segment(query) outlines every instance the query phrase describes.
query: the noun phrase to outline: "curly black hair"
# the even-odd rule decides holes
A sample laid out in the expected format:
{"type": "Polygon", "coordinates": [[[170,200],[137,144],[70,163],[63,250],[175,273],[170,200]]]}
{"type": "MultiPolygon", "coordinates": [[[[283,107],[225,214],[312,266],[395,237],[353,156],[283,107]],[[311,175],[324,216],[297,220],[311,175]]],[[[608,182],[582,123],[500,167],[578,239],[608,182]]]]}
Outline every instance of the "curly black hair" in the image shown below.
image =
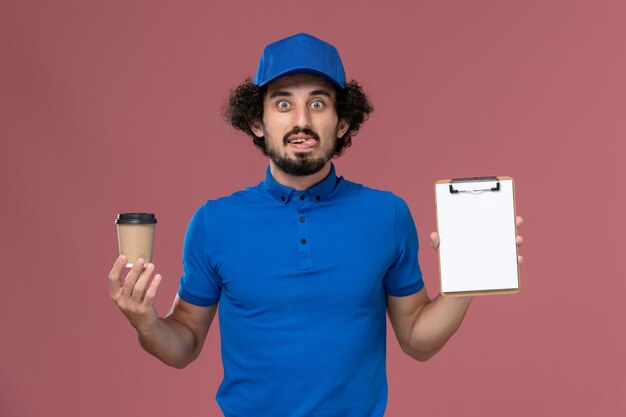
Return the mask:
{"type": "MultiPolygon", "coordinates": [[[[247,78],[244,82],[231,91],[227,103],[223,106],[222,113],[225,120],[235,128],[251,136],[255,145],[267,156],[266,147],[264,137],[257,137],[251,129],[250,124],[263,119],[263,104],[267,86],[260,87],[252,83],[251,79],[247,78]]],[[[345,134],[337,140],[333,156],[340,157],[346,149],[352,145],[352,136],[356,135],[362,123],[367,120],[373,108],[367,96],[360,85],[354,80],[347,82],[343,91],[335,86],[336,100],[336,109],[339,120],[344,119],[349,122],[349,127],[345,134]]]]}

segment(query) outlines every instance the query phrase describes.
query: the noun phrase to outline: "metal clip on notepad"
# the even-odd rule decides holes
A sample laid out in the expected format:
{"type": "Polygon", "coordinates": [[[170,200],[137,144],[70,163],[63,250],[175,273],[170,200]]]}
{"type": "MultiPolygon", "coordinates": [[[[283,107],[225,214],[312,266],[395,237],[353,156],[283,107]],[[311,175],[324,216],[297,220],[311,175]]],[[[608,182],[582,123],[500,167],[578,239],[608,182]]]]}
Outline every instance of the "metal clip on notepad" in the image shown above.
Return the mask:
{"type": "Polygon", "coordinates": [[[478,177],[460,178],[452,179],[449,186],[450,193],[481,193],[487,191],[500,191],[500,183],[496,176],[490,177],[478,177]],[[497,182],[495,187],[478,188],[470,190],[455,189],[452,184],[467,183],[469,182],[497,182]]]}

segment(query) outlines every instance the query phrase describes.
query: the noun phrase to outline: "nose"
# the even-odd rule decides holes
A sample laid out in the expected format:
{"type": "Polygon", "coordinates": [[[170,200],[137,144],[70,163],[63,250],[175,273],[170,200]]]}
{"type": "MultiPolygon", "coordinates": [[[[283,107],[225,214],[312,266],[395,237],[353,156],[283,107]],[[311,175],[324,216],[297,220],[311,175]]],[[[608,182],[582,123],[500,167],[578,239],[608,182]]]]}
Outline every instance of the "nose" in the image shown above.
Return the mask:
{"type": "Polygon", "coordinates": [[[310,112],[308,106],[304,105],[298,107],[294,113],[293,111],[294,118],[293,122],[295,127],[306,128],[311,128],[311,121],[310,112]]]}

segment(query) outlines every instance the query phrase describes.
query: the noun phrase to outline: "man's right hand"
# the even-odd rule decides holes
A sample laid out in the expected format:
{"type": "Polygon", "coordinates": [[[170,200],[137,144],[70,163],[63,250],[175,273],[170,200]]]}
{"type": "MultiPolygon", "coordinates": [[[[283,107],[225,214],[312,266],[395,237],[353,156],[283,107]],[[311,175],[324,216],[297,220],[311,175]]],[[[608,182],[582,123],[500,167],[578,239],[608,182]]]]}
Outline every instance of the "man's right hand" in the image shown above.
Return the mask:
{"type": "Polygon", "coordinates": [[[121,275],[127,261],[125,256],[121,255],[115,262],[109,276],[110,295],[117,306],[130,322],[133,327],[141,334],[146,334],[154,330],[158,323],[158,315],[153,304],[161,279],[161,275],[157,274],[148,286],[151,275],[154,270],[154,264],[149,263],[145,264],[143,258],[138,258],[133,265],[122,283],[121,279],[121,275]]]}

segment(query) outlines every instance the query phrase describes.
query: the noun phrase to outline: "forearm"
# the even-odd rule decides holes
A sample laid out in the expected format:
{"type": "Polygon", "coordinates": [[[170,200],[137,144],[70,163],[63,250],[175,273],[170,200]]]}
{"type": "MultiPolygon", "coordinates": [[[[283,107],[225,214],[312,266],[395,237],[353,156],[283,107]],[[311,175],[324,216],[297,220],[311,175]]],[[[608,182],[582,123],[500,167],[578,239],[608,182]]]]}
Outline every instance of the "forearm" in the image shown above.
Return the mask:
{"type": "Polygon", "coordinates": [[[439,296],[423,307],[417,316],[413,324],[410,335],[410,347],[421,353],[421,360],[427,359],[441,349],[459,327],[471,302],[472,297],[445,297],[439,296]]]}
{"type": "Polygon", "coordinates": [[[180,369],[184,367],[195,359],[198,355],[197,342],[192,331],[184,325],[170,317],[159,318],[153,328],[149,330],[137,331],[138,340],[142,348],[166,364],[180,369]]]}

